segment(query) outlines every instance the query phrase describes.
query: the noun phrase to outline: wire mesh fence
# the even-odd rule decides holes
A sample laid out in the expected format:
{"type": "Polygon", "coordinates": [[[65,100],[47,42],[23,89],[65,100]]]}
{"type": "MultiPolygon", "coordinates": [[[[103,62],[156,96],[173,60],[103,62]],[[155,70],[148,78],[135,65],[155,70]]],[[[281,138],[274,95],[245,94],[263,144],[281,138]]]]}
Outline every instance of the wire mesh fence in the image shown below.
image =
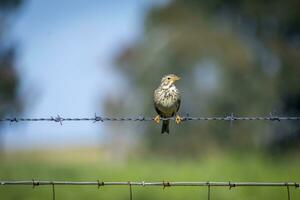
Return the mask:
{"type": "Polygon", "coordinates": [[[164,189],[167,187],[178,187],[183,186],[190,187],[194,186],[199,187],[207,187],[208,191],[207,198],[210,200],[211,198],[211,192],[210,187],[227,187],[231,189],[235,187],[269,187],[286,188],[287,192],[287,199],[290,200],[291,198],[290,191],[290,187],[297,188],[295,189],[300,189],[300,182],[229,182],[212,182],[208,181],[204,182],[170,182],[166,181],[156,182],[147,182],[143,181],[137,182],[133,181],[119,182],[107,182],[96,180],[98,181],[58,181],[40,180],[36,180],[0,180],[0,186],[9,186],[28,185],[34,188],[38,186],[52,186],[52,199],[54,200],[56,199],[55,192],[55,187],[58,186],[68,185],[77,186],[95,186],[99,189],[100,187],[109,186],[128,186],[129,190],[129,199],[132,200],[133,196],[132,186],[151,187],[161,187],[164,189]]]}

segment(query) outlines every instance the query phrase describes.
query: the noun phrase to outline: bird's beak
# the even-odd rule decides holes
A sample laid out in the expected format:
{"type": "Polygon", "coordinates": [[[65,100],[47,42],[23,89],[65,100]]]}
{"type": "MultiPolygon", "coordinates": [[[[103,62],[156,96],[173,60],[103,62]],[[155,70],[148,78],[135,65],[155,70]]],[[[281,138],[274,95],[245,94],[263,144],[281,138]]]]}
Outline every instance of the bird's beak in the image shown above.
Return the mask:
{"type": "Polygon", "coordinates": [[[180,80],[181,78],[177,76],[175,76],[174,79],[174,81],[180,80]]]}

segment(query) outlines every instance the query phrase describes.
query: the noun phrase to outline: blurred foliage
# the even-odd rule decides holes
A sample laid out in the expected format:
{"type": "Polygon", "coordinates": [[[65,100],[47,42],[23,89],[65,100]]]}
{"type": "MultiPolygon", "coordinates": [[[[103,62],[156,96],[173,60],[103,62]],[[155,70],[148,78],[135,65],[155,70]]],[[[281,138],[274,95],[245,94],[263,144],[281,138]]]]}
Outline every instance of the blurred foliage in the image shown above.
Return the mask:
{"type": "MultiPolygon", "coordinates": [[[[300,163],[299,157],[297,154],[287,160],[282,158],[278,159],[273,159],[269,156],[264,156],[260,154],[249,154],[246,156],[237,152],[221,153],[216,154],[212,152],[199,158],[189,159],[185,158],[174,160],[167,157],[163,159],[155,157],[146,157],[138,160],[135,156],[127,162],[120,165],[113,161],[111,162],[105,161],[106,154],[101,151],[101,156],[95,153],[100,149],[74,149],[66,151],[67,150],[60,150],[28,152],[7,154],[5,160],[0,166],[0,179],[7,180],[50,180],[91,181],[140,181],[275,181],[289,181],[294,182],[300,179],[299,167],[300,163]]],[[[97,186],[55,186],[56,199],[129,199],[129,190],[128,186],[105,186],[98,189],[97,186]]],[[[207,187],[169,187],[164,189],[161,187],[144,187],[132,186],[133,199],[141,199],[145,200],[156,199],[207,199],[207,187]]],[[[228,187],[211,187],[211,199],[241,199],[245,200],[256,199],[267,199],[278,200],[287,198],[286,188],[274,187],[242,187],[229,189],[228,187]]],[[[34,188],[30,185],[26,186],[0,186],[0,195],[1,199],[20,199],[24,200],[28,199],[32,200],[37,199],[52,199],[52,190],[51,186],[38,186],[34,188]]],[[[290,186],[291,199],[300,199],[300,191],[290,186]]]]}
{"type": "Polygon", "coordinates": [[[0,8],[2,12],[14,10],[21,5],[22,1],[23,0],[0,0],[0,8]]]}
{"type": "MultiPolygon", "coordinates": [[[[17,93],[19,84],[19,78],[15,68],[16,52],[16,46],[10,43],[9,32],[10,24],[12,20],[12,16],[21,4],[21,0],[1,0],[0,3],[0,118],[11,113],[16,114],[22,110],[22,105],[17,93]]],[[[0,148],[1,146],[1,137],[0,139],[0,148]]]]}
{"type": "Polygon", "coordinates": [[[0,3],[0,118],[7,114],[13,112],[15,113],[21,110],[21,105],[17,95],[17,88],[19,84],[19,78],[15,68],[16,51],[16,47],[10,43],[8,37],[9,31],[8,31],[11,20],[11,16],[16,10],[20,6],[21,2],[20,0],[11,0],[7,1],[3,0],[0,3]]]}
{"type": "MultiPolygon", "coordinates": [[[[239,116],[246,116],[267,115],[271,113],[279,115],[300,115],[300,86],[299,81],[300,69],[299,65],[300,61],[300,2],[293,0],[257,1],[234,0],[228,1],[215,0],[209,1],[175,0],[151,9],[146,17],[144,27],[144,35],[134,44],[123,50],[117,59],[118,68],[128,80],[127,88],[115,97],[123,102],[107,100],[109,105],[108,113],[118,113],[155,115],[152,99],[154,89],[159,85],[161,77],[169,72],[177,74],[183,78],[176,86],[182,91],[182,105],[180,112],[183,116],[187,113],[192,116],[226,116],[232,113],[239,116]]],[[[221,148],[236,149],[248,151],[253,149],[266,150],[273,152],[282,152],[293,149],[300,150],[300,131],[298,123],[280,122],[235,122],[232,126],[225,122],[186,122],[178,126],[171,124],[171,135],[167,136],[159,133],[160,128],[152,124],[138,130],[146,134],[137,133],[152,152],[169,153],[173,155],[194,155],[212,148],[221,148]]]]}
{"type": "Polygon", "coordinates": [[[1,90],[0,97],[0,115],[3,116],[11,112],[17,112],[19,109],[20,103],[17,97],[17,89],[19,82],[19,80],[16,72],[14,67],[15,51],[14,49],[9,49],[5,51],[4,55],[1,55],[0,60],[0,92],[1,90]]]}

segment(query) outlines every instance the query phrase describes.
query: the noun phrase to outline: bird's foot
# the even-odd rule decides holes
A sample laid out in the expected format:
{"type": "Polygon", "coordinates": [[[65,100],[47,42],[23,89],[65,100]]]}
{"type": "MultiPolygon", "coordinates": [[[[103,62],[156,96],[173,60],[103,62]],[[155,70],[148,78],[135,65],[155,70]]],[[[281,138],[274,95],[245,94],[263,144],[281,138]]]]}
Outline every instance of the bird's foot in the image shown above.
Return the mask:
{"type": "Polygon", "coordinates": [[[160,122],[160,115],[157,115],[154,119],[154,120],[158,125],[160,122]]]}
{"type": "Polygon", "coordinates": [[[176,124],[178,124],[184,119],[178,115],[177,114],[175,120],[176,124]]]}

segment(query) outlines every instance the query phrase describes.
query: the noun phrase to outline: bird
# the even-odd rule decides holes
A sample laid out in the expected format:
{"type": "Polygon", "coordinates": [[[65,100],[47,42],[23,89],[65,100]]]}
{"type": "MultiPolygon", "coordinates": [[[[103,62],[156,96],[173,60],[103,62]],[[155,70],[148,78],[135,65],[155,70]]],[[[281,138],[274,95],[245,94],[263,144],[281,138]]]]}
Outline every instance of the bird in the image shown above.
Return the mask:
{"type": "MultiPolygon", "coordinates": [[[[159,124],[161,118],[168,118],[173,117],[175,114],[176,116],[175,120],[178,125],[182,120],[182,119],[177,113],[180,107],[181,99],[180,93],[178,89],[176,87],[174,83],[179,80],[180,80],[180,77],[174,74],[169,74],[162,77],[160,85],[154,92],[154,99],[153,97],[154,105],[155,109],[158,115],[154,117],[154,121],[159,124]]],[[[169,120],[163,120],[163,122],[161,131],[162,135],[165,132],[169,134],[169,120]]]]}

